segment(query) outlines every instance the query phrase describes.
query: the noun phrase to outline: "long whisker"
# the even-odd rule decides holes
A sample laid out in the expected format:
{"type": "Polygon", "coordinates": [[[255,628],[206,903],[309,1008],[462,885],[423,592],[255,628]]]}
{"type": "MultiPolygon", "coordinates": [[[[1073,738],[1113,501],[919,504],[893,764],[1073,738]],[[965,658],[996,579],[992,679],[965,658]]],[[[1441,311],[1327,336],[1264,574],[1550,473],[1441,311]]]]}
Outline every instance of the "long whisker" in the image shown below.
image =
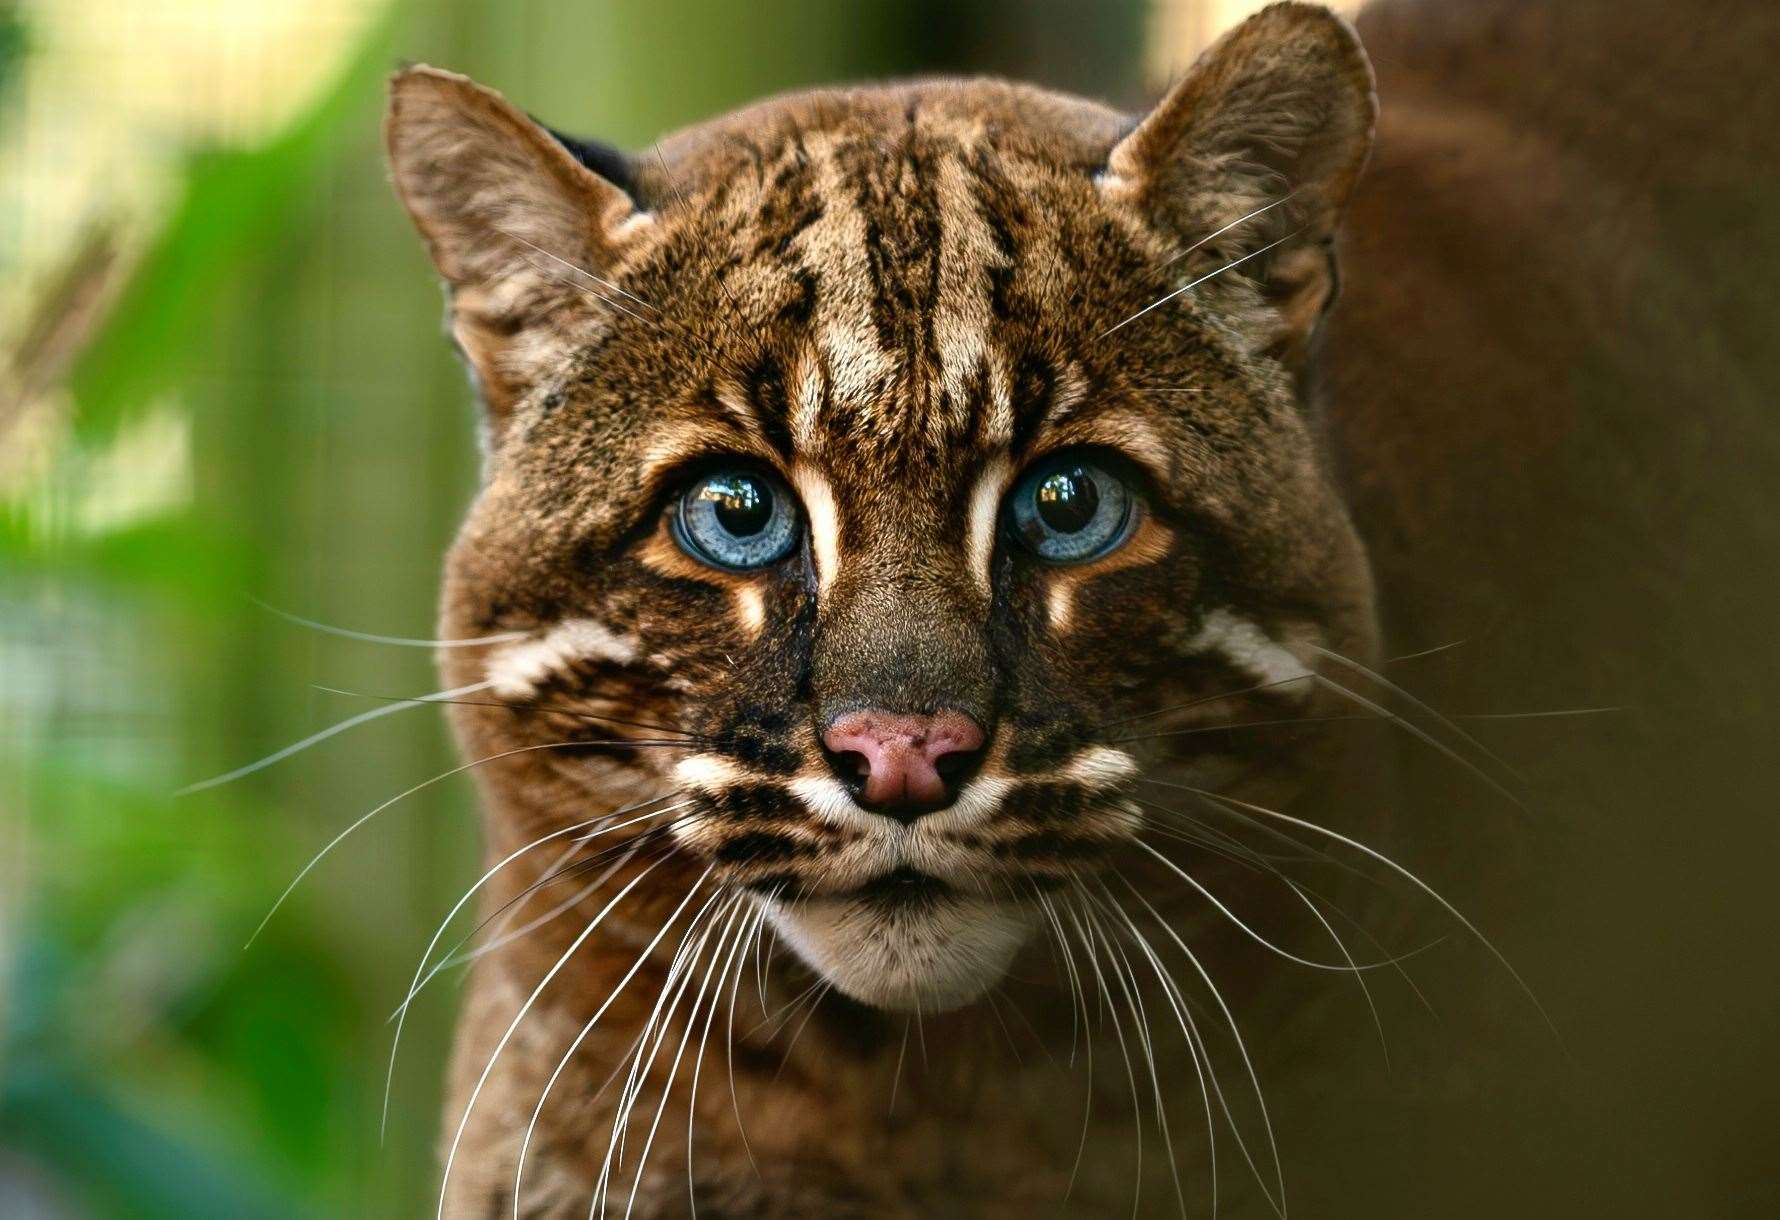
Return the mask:
{"type": "MultiPolygon", "coordinates": [[[[1103,932],[1102,936],[1116,956],[1113,972],[1132,1014],[1148,1069],[1159,1131],[1168,1163],[1180,1213],[1184,1220],[1187,1210],[1165,1104],[1160,1084],[1146,1006],[1133,968],[1123,945],[1103,932]]],[[[1102,881],[1100,888],[1116,911],[1117,906],[1102,881]]],[[[1093,895],[1084,892],[1085,901],[1093,901],[1093,895]]]]}
{"type": "Polygon", "coordinates": [[[645,325],[661,325],[660,320],[643,315],[595,288],[591,288],[553,273],[549,268],[527,253],[521,252],[520,256],[536,271],[545,278],[601,302],[616,312],[645,325]]]}
{"type": "Polygon", "coordinates": [[[1133,844],[1147,853],[1192,887],[1249,938],[1280,957],[1309,968],[1342,973],[1357,973],[1363,971],[1384,968],[1394,964],[1392,960],[1351,965],[1321,962],[1301,957],[1276,945],[1250,927],[1213,893],[1190,874],[1151,845],[1134,839],[1133,844]]]}
{"type": "Polygon", "coordinates": [[[420,989],[420,980],[433,951],[453,918],[479,889],[498,872],[520,856],[552,840],[593,825],[596,818],[564,827],[535,839],[514,851],[484,873],[461,897],[438,927],[423,954],[407,996],[396,1012],[396,1027],[392,1041],[380,1122],[380,1141],[386,1138],[388,1116],[396,1059],[407,1012],[412,1001],[420,989]]]}
{"type": "MultiPolygon", "coordinates": [[[[489,869],[459,898],[438,926],[421,957],[407,995],[399,1008],[390,1052],[380,1127],[380,1137],[386,1130],[395,1066],[406,1017],[413,1000],[424,984],[423,978],[428,964],[446,930],[468,902],[498,873],[522,855],[545,843],[572,833],[607,823],[592,834],[579,839],[570,850],[577,850],[595,837],[671,812],[672,808],[652,811],[616,824],[610,824],[612,819],[669,798],[671,794],[635,804],[614,813],[567,826],[536,839],[511,853],[489,869]]],[[[615,871],[629,859],[627,855],[611,866],[615,871]]]]}
{"type": "MultiPolygon", "coordinates": [[[[542,711],[595,722],[621,725],[677,735],[690,741],[705,742],[712,740],[708,735],[654,722],[634,720],[593,713],[578,709],[532,701],[519,702],[502,700],[473,700],[450,698],[439,698],[431,701],[450,706],[486,707],[512,711],[542,711]]],[[[404,698],[364,692],[314,683],[315,689],[350,697],[396,702],[405,702],[404,698]]]]}
{"type": "Polygon", "coordinates": [[[1102,339],[1179,296],[1297,237],[1305,231],[1303,226],[1273,241],[1226,263],[1220,267],[1172,291],[1100,333],[1095,339],[1102,339]]]}
{"type": "Polygon", "coordinates": [[[726,1017],[726,1064],[732,1107],[742,1145],[757,1178],[761,1176],[759,1165],[753,1153],[743,1120],[735,1083],[734,1060],[734,1023],[737,994],[740,989],[747,957],[753,956],[758,963],[759,946],[768,911],[764,904],[758,904],[756,918],[741,960],[738,964],[735,982],[731,989],[730,1000],[726,1017]]]}
{"type": "MultiPolygon", "coordinates": [[[[444,1220],[447,1189],[451,1170],[476,1102],[496,1063],[518,1027],[544,989],[625,896],[665,861],[658,860],[648,865],[623,887],[574,939],[530,993],[501,1037],[471,1092],[449,1149],[442,1178],[436,1220],[444,1220]]],[[[697,891],[711,872],[708,867],[688,893],[697,891]]]]}
{"type": "Polygon", "coordinates": [[[1434,901],[1478,940],[1507,972],[1533,1005],[1555,1037],[1562,1039],[1555,1024],[1531,988],[1502,952],[1465,916],[1445,898],[1414,873],[1382,853],[1354,839],[1327,828],[1281,812],[1223,795],[1206,792],[1207,796],[1220,803],[1229,803],[1317,834],[1325,836],[1377,861],[1405,879],[1434,901]]]}
{"type": "MultiPolygon", "coordinates": [[[[1422,989],[1408,972],[1404,963],[1444,943],[1444,935],[1400,954],[1391,954],[1370,931],[1312,888],[1291,879],[1266,856],[1254,852],[1240,862],[1270,874],[1290,889],[1329,933],[1352,968],[1358,972],[1360,968],[1327,921],[1315,899],[1322,898],[1333,912],[1357,932],[1381,954],[1379,965],[1389,967],[1396,972],[1424,1009],[1437,1016],[1435,1009],[1422,989]]],[[[1356,972],[1356,980],[1368,1005],[1384,1051],[1387,1070],[1390,1064],[1389,1052],[1379,1012],[1363,974],[1356,972]]],[[[1233,810],[1220,809],[1225,815],[1243,818],[1261,832],[1295,845],[1298,841],[1233,810]]],[[[1317,857],[1341,867],[1343,871],[1363,880],[1372,880],[1363,873],[1319,851],[1317,857]]],[[[1146,801],[1140,803],[1165,814],[1183,816],[1180,812],[1146,801]]],[[[1166,786],[1191,791],[1181,785],[1171,784],[1166,786]]],[[[1154,784],[1162,781],[1143,780],[1154,784]]]]}
{"type": "MultiPolygon", "coordinates": [[[[1368,875],[1324,851],[1253,819],[1244,820],[1271,841],[1292,849],[1293,856],[1287,857],[1275,853],[1275,858],[1304,858],[1306,853],[1318,862],[1333,865],[1357,878],[1366,879],[1368,875]]],[[[1180,783],[1139,776],[1138,782],[1184,792],[1202,797],[1202,790],[1180,783]]],[[[1183,812],[1139,798],[1135,798],[1149,808],[1179,817],[1188,817],[1183,812]]],[[[1213,831],[1212,827],[1197,819],[1189,819],[1190,824],[1202,831],[1213,831]]],[[[1218,832],[1218,841],[1235,844],[1237,840],[1218,832]]],[[[1251,853],[1246,859],[1263,860],[1265,856],[1250,849],[1251,853]]],[[[1219,809],[1228,816],[1235,816],[1230,811],[1219,809]]]]}
{"type": "Polygon", "coordinates": [[[1154,949],[1137,928],[1129,913],[1113,900],[1110,891],[1102,880],[1100,886],[1108,905],[1122,921],[1126,930],[1147,959],[1180,1026],[1195,1072],[1205,1115],[1208,1150],[1211,1214],[1215,1217],[1218,1211],[1219,1188],[1215,1118],[1211,1106],[1212,1094],[1207,1082],[1207,1073],[1212,1070],[1209,1054],[1205,1054],[1203,1064],[1196,1025],[1175,980],[1163,965],[1154,949]]]}
{"type": "Polygon", "coordinates": [[[1297,674],[1289,677],[1253,684],[1239,688],[1198,697],[1189,701],[1159,708],[1129,716],[1101,722],[1090,727],[1091,731],[1097,731],[1176,712],[1187,710],[1207,704],[1305,681],[1305,675],[1297,674]]]}
{"type": "Polygon", "coordinates": [[[249,937],[244,948],[251,946],[293,891],[339,843],[378,814],[411,795],[439,782],[484,764],[515,755],[539,750],[559,748],[565,743],[553,742],[520,747],[480,758],[443,772],[408,788],[376,806],[343,829],[316,853],[283,890],[249,937]]]}
{"type": "MultiPolygon", "coordinates": [[[[493,924],[514,912],[531,895],[559,881],[593,872],[615,857],[631,855],[662,840],[670,840],[675,831],[702,819],[704,815],[695,812],[645,828],[632,839],[611,845],[592,856],[561,867],[555,866],[490,912],[467,934],[454,943],[448,955],[435,964],[422,981],[423,987],[444,970],[471,962],[515,940],[576,906],[602,883],[605,874],[562,901],[548,912],[467,951],[463,948],[477,939],[493,924]]],[[[683,805],[657,811],[658,815],[674,812],[683,805]]]]}
{"type": "Polygon", "coordinates": [[[1461,646],[1469,642],[1468,638],[1462,638],[1444,644],[1388,658],[1383,662],[1387,664],[1397,664],[1411,661],[1442,653],[1461,646]]]}
{"type": "Polygon", "coordinates": [[[1460,713],[1453,715],[1450,719],[1463,720],[1510,720],[1578,717],[1617,713],[1626,710],[1621,706],[1590,707],[1502,713],[1460,713]]]}
{"type": "MultiPolygon", "coordinates": [[[[1279,879],[1291,889],[1327,933],[1341,954],[1361,991],[1377,1033],[1387,1072],[1390,1068],[1390,1053],[1381,1015],[1370,989],[1365,970],[1358,965],[1344,942],[1317,906],[1295,882],[1281,874],[1279,879]]],[[[1401,971],[1401,962],[1392,961],[1387,964],[1401,971]]]]}
{"type": "Polygon", "coordinates": [[[1094,912],[1082,902],[1068,911],[1088,954],[1089,965],[1098,986],[1102,1002],[1111,1016],[1111,1024],[1123,1059],[1132,1101],[1136,1168],[1134,1178],[1133,1217],[1137,1215],[1140,1207],[1143,1154],[1143,1126],[1135,1073],[1121,1022],[1091,937],[1084,926],[1083,916],[1091,926],[1096,924],[1094,912]]]}
{"type": "Polygon", "coordinates": [[[1327,648],[1311,644],[1311,650],[1361,676],[1369,679],[1446,728],[1471,747],[1524,784],[1525,776],[1489,748],[1481,741],[1434,708],[1401,686],[1361,663],[1327,648]]]}
{"type": "Polygon", "coordinates": [[[624,289],[612,281],[603,278],[559,256],[515,233],[496,226],[496,231],[570,271],[655,313],[661,312],[655,306],[646,300],[624,289]]]}
{"type": "Polygon", "coordinates": [[[621,1166],[631,1116],[646,1074],[645,1055],[650,1067],[669,1031],[665,1020],[691,982],[691,969],[721,915],[714,909],[725,893],[720,887],[690,920],[671,959],[641,1032],[632,1046],[624,1066],[624,1077],[614,1109],[607,1152],[589,1204],[592,1210],[603,1208],[602,1200],[608,1190],[614,1154],[621,1166]]]}
{"type": "MultiPolygon", "coordinates": [[[[1260,1171],[1232,1118],[1232,1130],[1262,1192],[1282,1220],[1286,1215],[1283,1163],[1259,1079],[1235,1018],[1209,974],[1192,951],[1143,894],[1127,881],[1127,887],[1187,959],[1208,990],[1223,1016],[1248,1076],[1262,1119],[1274,1171],[1276,1195],[1266,1187],[1260,1171]]],[[[1228,1107],[1219,1088],[1220,1102],[1229,1118],[1228,1107]]]]}
{"type": "Polygon", "coordinates": [[[485,636],[453,639],[437,639],[391,636],[348,629],[293,614],[251,596],[246,599],[259,608],[285,621],[317,632],[358,641],[386,645],[435,649],[447,649],[480,646],[523,639],[529,633],[522,631],[512,631],[485,636]]]}
{"type": "MultiPolygon", "coordinates": [[[[654,1117],[638,1158],[637,1169],[625,1210],[626,1220],[631,1216],[647,1165],[647,1158],[655,1140],[664,1114],[671,1099],[672,1089],[701,1009],[705,1004],[715,970],[735,927],[735,921],[742,908],[744,896],[737,892],[729,906],[727,918],[687,1011],[685,1027],[662,1089],[654,1117]]],[[[696,1085],[694,1085],[688,1108],[688,1156],[690,1192],[690,1138],[694,1118],[693,1107],[696,1102],[696,1085]]],[[[712,994],[710,1009],[714,1011],[716,997],[712,994]]],[[[704,1028],[709,1029],[709,1017],[704,1028]]]]}
{"type": "Polygon", "coordinates": [[[222,774],[185,786],[174,793],[175,797],[189,795],[228,783],[273,765],[312,746],[364,723],[410,708],[488,689],[493,684],[485,681],[426,695],[397,700],[384,707],[375,708],[348,718],[278,750],[258,760],[222,774]]]}
{"type": "Polygon", "coordinates": [[[1108,739],[1106,744],[1127,744],[1137,742],[1217,733],[1232,730],[1356,721],[1384,721],[1383,717],[1371,715],[1331,715],[1326,716],[1287,718],[1253,721],[1241,721],[1224,724],[1197,726],[1190,728],[1108,739]]]}
{"type": "MultiPolygon", "coordinates": [[[[612,845],[588,859],[563,868],[563,861],[579,847],[574,845],[536,880],[482,921],[427,970],[419,985],[422,990],[438,975],[449,969],[469,964],[522,938],[579,905],[621,867],[656,838],[645,831],[631,840],[612,845]],[[517,927],[512,926],[524,900],[548,885],[573,875],[581,875],[615,857],[617,861],[592,881],[574,891],[547,910],[517,927]],[[466,949],[488,927],[498,922],[501,929],[488,939],[466,949]]],[[[675,812],[685,805],[668,806],[649,816],[659,816],[675,812]]]]}
{"type": "Polygon", "coordinates": [[[697,1211],[693,1153],[699,1087],[703,1063],[714,1019],[733,965],[736,979],[739,983],[743,952],[754,928],[750,919],[757,923],[757,911],[748,911],[742,895],[738,895],[735,911],[742,914],[742,925],[730,944],[723,966],[717,977],[716,988],[711,997],[694,1059],[687,1113],[687,1135],[686,1152],[688,1203],[691,1217],[696,1220],[697,1211]]]}
{"type": "Polygon", "coordinates": [[[1295,188],[1280,197],[1237,218],[1204,236],[1158,265],[1154,270],[1162,271],[1224,234],[1290,201],[1299,191],[1295,188]]]}
{"type": "MultiPolygon", "coordinates": [[[[523,1137],[516,1164],[514,1190],[514,1212],[519,1214],[524,1168],[529,1147],[539,1116],[554,1085],[582,1043],[611,1005],[649,958],[696,894],[709,874],[708,868],[672,912],[593,1015],[582,1027],[567,1049],[541,1091],[523,1137]]],[[[721,895],[720,891],[710,895],[689,924],[689,928],[696,927],[699,919],[721,895]]]]}
{"type": "Polygon", "coordinates": [[[1527,811],[1527,806],[1521,798],[1471,760],[1415,723],[1376,702],[1321,674],[1311,674],[1315,682],[1392,721],[1409,733],[1463,767],[1523,811],[1527,811]]]}
{"type": "MultiPolygon", "coordinates": [[[[723,914],[721,909],[713,912],[695,944],[682,946],[670,968],[668,978],[644,1031],[654,1030],[646,1061],[640,1051],[633,1059],[629,1076],[621,1093],[606,1156],[597,1181],[589,1215],[593,1215],[608,1203],[611,1175],[622,1163],[630,1123],[648,1076],[669,1034],[672,1017],[691,984],[696,964],[723,914]]],[[[724,896],[720,889],[716,897],[724,896]]]]}

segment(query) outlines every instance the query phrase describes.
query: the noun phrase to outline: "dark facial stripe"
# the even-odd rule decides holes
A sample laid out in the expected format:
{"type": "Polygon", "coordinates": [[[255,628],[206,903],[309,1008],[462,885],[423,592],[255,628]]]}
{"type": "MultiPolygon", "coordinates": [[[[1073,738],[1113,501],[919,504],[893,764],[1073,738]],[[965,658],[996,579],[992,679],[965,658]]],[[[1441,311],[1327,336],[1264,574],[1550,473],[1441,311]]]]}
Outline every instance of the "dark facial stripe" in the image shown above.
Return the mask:
{"type": "Polygon", "coordinates": [[[792,860],[803,859],[815,854],[815,848],[787,836],[761,831],[753,831],[736,836],[724,842],[713,855],[718,863],[734,865],[785,863],[792,860]]]}

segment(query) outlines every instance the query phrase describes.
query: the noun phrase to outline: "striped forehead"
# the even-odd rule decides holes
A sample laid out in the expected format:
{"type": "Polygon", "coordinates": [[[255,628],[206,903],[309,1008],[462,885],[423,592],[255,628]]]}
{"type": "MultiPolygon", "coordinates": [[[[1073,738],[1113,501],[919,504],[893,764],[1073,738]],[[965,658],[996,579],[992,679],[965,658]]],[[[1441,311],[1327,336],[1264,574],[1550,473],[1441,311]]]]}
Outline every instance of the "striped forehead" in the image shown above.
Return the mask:
{"type": "Polygon", "coordinates": [[[735,237],[745,277],[767,299],[790,300],[767,373],[774,384],[748,396],[763,411],[781,408],[791,444],[805,453],[846,441],[949,450],[967,436],[991,447],[1013,436],[1010,356],[996,336],[995,285],[1012,270],[1014,257],[988,167],[994,155],[965,130],[928,131],[917,122],[898,135],[844,129],[806,134],[787,149],[750,198],[737,204],[748,213],[735,237]]]}

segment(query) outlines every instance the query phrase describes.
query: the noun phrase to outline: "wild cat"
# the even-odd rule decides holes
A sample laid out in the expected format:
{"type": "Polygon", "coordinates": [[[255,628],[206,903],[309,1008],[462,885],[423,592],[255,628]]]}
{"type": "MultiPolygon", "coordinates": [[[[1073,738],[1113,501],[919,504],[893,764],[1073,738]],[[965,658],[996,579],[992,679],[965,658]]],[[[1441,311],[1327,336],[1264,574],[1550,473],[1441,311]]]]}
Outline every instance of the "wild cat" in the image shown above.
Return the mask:
{"type": "MultiPolygon", "coordinates": [[[[1367,18],[1387,46],[1446,66],[1456,103],[1406,73],[1403,109],[1386,108],[1381,190],[1361,186],[1379,112],[1367,57],[1350,25],[1312,4],[1275,4],[1224,37],[1143,117],[1008,81],[940,80],[789,94],[674,135],[635,157],[553,133],[485,87],[427,66],[395,76],[387,132],[395,183],[450,290],[450,327],[484,402],[484,482],[447,562],[440,635],[451,720],[483,794],[489,869],[474,891],[496,930],[471,973],[450,1079],[438,1213],[444,1216],[1000,1216],[1284,1212],[1287,1182],[1250,1044],[1283,1031],[1243,1025],[1240,1009],[1277,967],[1327,987],[1397,962],[1331,901],[1353,868],[1431,893],[1370,845],[1395,735],[1491,801],[1512,781],[1480,741],[1381,674],[1385,620],[1395,652],[1436,646],[1523,575],[1563,581],[1548,559],[1579,526],[1550,516],[1548,491],[1575,475],[1566,447],[1539,446],[1570,418],[1535,370],[1576,356],[1573,340],[1490,363],[1432,293],[1454,242],[1521,232],[1529,193],[1602,215],[1610,170],[1573,171],[1563,146],[1504,142],[1488,88],[1471,91],[1442,49],[1514,8],[1479,3],[1390,6],[1367,18]],[[1465,454],[1510,433],[1526,446],[1515,499],[1465,454]],[[1346,303],[1335,309],[1341,243],[1355,252],[1346,303]],[[1278,943],[1285,916],[1316,934],[1278,943]],[[1232,937],[1255,951],[1231,974],[1232,937]]],[[[1610,312],[1629,289],[1603,281],[1585,236],[1554,283],[1610,312]]],[[[1466,288],[1494,292],[1521,268],[1502,253],[1473,255],[1466,288]]],[[[1602,350],[1638,369],[1634,326],[1602,350]]]]}

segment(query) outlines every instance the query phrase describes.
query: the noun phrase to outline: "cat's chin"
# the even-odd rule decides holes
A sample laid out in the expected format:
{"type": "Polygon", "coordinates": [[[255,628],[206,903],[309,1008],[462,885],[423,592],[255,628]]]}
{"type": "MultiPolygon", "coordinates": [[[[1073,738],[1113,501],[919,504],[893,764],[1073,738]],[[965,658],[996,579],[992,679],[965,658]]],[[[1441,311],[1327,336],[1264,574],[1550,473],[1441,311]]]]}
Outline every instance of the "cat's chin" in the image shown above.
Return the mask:
{"type": "Polygon", "coordinates": [[[887,1011],[929,1014],[954,1010],[979,998],[1000,980],[1037,925],[1036,915],[1021,908],[968,895],[949,894],[913,902],[888,902],[872,897],[849,896],[784,903],[765,899],[775,928],[804,962],[852,1000],[887,1011]]]}

